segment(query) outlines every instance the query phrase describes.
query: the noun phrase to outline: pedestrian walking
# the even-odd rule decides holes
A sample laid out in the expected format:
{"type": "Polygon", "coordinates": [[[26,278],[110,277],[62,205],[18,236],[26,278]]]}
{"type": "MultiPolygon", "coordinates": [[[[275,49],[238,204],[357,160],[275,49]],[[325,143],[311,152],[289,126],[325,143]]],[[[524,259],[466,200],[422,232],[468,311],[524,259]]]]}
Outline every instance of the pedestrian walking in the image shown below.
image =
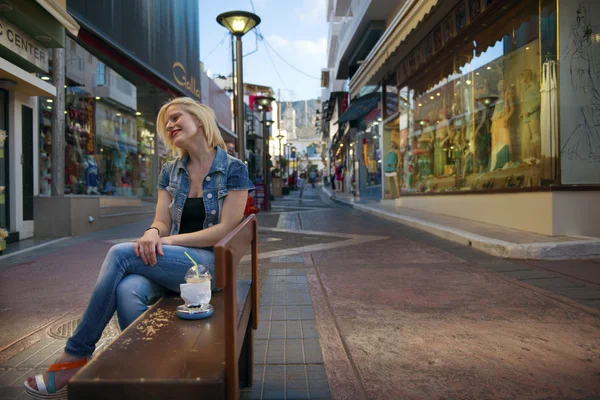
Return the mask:
{"type": "Polygon", "coordinates": [[[158,179],[158,199],[154,221],[138,240],[113,246],[106,256],[88,306],[76,330],[68,340],[63,353],[45,374],[27,378],[24,383],[26,391],[32,398],[67,399],[67,382],[90,358],[102,333],[115,311],[122,330],[129,325],[169,290],[179,292],[190,263],[186,252],[199,264],[206,265],[214,277],[214,256],[212,247],[236,227],[243,217],[249,190],[253,190],[254,186],[249,179],[246,165],[228,154],[213,112],[210,108],[190,98],[177,98],[164,105],[159,112],[156,123],[157,130],[166,147],[179,156],[164,164],[158,179]],[[224,200],[220,198],[223,190],[225,194],[224,200]]]}
{"type": "Polygon", "coordinates": [[[305,177],[306,177],[304,173],[301,173],[297,180],[297,185],[299,192],[299,199],[301,199],[303,194],[303,192],[305,185],[305,177]]]}
{"type": "Polygon", "coordinates": [[[235,148],[235,144],[233,141],[229,140],[225,141],[225,142],[227,154],[237,158],[235,148]]]}
{"type": "Polygon", "coordinates": [[[330,182],[332,189],[332,190],[336,190],[335,181],[336,170],[336,166],[334,163],[331,168],[330,175],[330,182]]]}
{"type": "Polygon", "coordinates": [[[310,182],[313,189],[317,186],[315,186],[316,182],[316,173],[314,170],[310,172],[309,175],[310,182]]]}
{"type": "Polygon", "coordinates": [[[335,178],[335,188],[336,192],[342,192],[343,184],[344,173],[343,168],[341,164],[336,165],[335,178]]]}

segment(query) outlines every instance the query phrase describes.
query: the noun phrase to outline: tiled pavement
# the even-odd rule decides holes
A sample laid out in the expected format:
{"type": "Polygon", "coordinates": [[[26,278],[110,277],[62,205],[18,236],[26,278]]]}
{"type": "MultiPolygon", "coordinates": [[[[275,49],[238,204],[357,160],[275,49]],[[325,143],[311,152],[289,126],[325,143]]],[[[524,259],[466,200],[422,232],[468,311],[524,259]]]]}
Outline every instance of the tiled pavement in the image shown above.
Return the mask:
{"type": "MultiPolygon", "coordinates": [[[[314,320],[314,314],[306,280],[306,268],[277,269],[269,269],[260,303],[259,318],[260,324],[255,336],[255,368],[253,388],[242,391],[241,399],[330,399],[331,395],[314,320]]],[[[42,373],[57,358],[66,341],[47,337],[28,347],[22,352],[0,364],[0,400],[24,399],[28,398],[23,391],[22,383],[27,376],[42,373]]]]}
{"type": "Polygon", "coordinates": [[[290,268],[288,269],[269,269],[260,303],[259,319],[261,322],[255,336],[255,370],[253,388],[242,392],[242,399],[331,399],[331,394],[323,360],[318,334],[315,326],[313,308],[306,281],[306,268],[290,268]]]}

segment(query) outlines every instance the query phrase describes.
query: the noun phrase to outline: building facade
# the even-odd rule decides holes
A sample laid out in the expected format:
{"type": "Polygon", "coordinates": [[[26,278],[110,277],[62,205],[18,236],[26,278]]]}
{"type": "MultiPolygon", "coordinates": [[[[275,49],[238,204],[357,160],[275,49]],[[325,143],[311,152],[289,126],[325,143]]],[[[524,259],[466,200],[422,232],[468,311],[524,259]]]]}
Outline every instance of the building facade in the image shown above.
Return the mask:
{"type": "MultiPolygon", "coordinates": [[[[231,134],[231,114],[226,100],[224,108],[222,96],[227,97],[218,87],[205,78],[199,62],[199,19],[197,7],[191,2],[172,2],[160,0],[118,2],[69,0],[66,8],[81,27],[77,35],[71,35],[65,40],[65,112],[64,185],[59,190],[62,196],[51,196],[52,177],[50,172],[53,162],[52,118],[55,104],[50,96],[41,95],[36,101],[39,112],[35,173],[37,188],[34,194],[35,236],[48,237],[72,236],[150,217],[154,214],[157,179],[162,164],[172,157],[157,137],[155,122],[159,108],[172,97],[187,96],[209,104],[216,112],[219,126],[225,138],[231,134]]],[[[38,74],[41,79],[51,83],[53,79],[47,70],[38,74]]]]}
{"type": "Polygon", "coordinates": [[[55,48],[64,48],[66,44],[66,31],[72,35],[78,35],[79,25],[67,12],[65,1],[23,0],[17,2],[9,1],[0,3],[0,230],[0,252],[6,242],[11,242],[34,236],[34,198],[39,191],[39,183],[36,178],[38,166],[37,150],[42,119],[38,105],[37,96],[45,96],[51,100],[55,97],[58,89],[53,85],[36,74],[46,74],[50,71],[49,50],[55,48]]]}
{"type": "MultiPolygon", "coordinates": [[[[365,102],[365,92],[379,93],[376,122],[358,124],[359,133],[355,146],[364,148],[366,138],[366,153],[372,154],[370,143],[379,148],[380,173],[382,177],[380,199],[394,199],[396,206],[430,211],[550,235],[600,235],[600,219],[593,210],[600,199],[600,134],[599,126],[600,86],[598,63],[600,46],[600,4],[594,1],[538,0],[463,0],[458,1],[408,0],[398,2],[389,18],[380,19],[385,28],[355,66],[345,55],[362,53],[360,48],[339,44],[335,78],[348,78],[350,105],[365,102]]],[[[391,7],[386,1],[351,1],[352,20],[343,23],[357,27],[354,34],[363,35],[376,24],[371,9],[391,7]]],[[[371,175],[371,156],[359,159],[359,171],[371,175]]]]}

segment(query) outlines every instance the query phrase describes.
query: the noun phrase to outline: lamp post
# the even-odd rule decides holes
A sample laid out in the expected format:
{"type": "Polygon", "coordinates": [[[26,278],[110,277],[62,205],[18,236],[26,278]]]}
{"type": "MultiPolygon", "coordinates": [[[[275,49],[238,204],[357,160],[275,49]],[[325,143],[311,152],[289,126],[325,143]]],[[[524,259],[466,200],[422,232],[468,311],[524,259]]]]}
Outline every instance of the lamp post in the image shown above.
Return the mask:
{"type": "Polygon", "coordinates": [[[244,113],[243,72],[243,67],[242,36],[261,23],[261,19],[253,13],[242,11],[232,11],[218,15],[216,19],[218,23],[228,29],[236,38],[236,61],[237,93],[235,106],[237,110],[236,127],[236,132],[238,136],[238,157],[244,163],[246,156],[246,146],[244,126],[244,113]]]}
{"type": "Polygon", "coordinates": [[[259,106],[262,111],[263,137],[263,169],[265,178],[266,192],[265,196],[270,199],[270,181],[269,158],[270,158],[269,151],[269,137],[268,128],[272,123],[274,121],[267,121],[266,116],[267,108],[275,99],[269,96],[259,96],[254,99],[255,104],[259,106]]]}
{"type": "Polygon", "coordinates": [[[282,154],[282,140],[284,137],[280,132],[276,137],[279,141],[279,160],[281,172],[283,175],[282,164],[281,166],[282,154]]]}

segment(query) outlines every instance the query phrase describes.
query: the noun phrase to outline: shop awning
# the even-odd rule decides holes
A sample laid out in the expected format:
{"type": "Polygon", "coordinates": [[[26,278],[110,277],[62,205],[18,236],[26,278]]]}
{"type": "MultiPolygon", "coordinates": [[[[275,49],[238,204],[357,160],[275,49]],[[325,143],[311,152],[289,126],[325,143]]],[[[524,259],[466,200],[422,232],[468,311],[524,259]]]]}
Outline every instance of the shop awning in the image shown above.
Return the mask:
{"type": "Polygon", "coordinates": [[[233,139],[236,140],[237,138],[237,134],[233,132],[229,129],[222,125],[221,123],[217,122],[220,132],[224,140],[229,140],[233,139]]]}
{"type": "Polygon", "coordinates": [[[404,5],[398,13],[361,66],[352,78],[350,82],[350,98],[356,96],[361,88],[371,83],[370,81],[373,77],[382,67],[394,52],[407,37],[419,24],[427,15],[439,0],[407,0],[404,5]]]}
{"type": "Polygon", "coordinates": [[[79,24],[75,21],[71,15],[67,12],[65,8],[53,0],[36,0],[37,3],[42,7],[60,23],[73,36],[77,36],[80,28],[79,24]]]}
{"type": "Polygon", "coordinates": [[[340,124],[344,122],[356,120],[361,119],[377,106],[380,98],[380,93],[376,92],[361,97],[353,101],[348,108],[339,118],[336,124],[340,124]]]}
{"type": "Polygon", "coordinates": [[[0,87],[8,88],[8,84],[16,88],[16,90],[28,96],[33,96],[56,97],[56,87],[38,78],[34,75],[26,72],[22,69],[2,58],[0,58],[0,79],[5,79],[4,83],[0,85],[0,87]]]}

